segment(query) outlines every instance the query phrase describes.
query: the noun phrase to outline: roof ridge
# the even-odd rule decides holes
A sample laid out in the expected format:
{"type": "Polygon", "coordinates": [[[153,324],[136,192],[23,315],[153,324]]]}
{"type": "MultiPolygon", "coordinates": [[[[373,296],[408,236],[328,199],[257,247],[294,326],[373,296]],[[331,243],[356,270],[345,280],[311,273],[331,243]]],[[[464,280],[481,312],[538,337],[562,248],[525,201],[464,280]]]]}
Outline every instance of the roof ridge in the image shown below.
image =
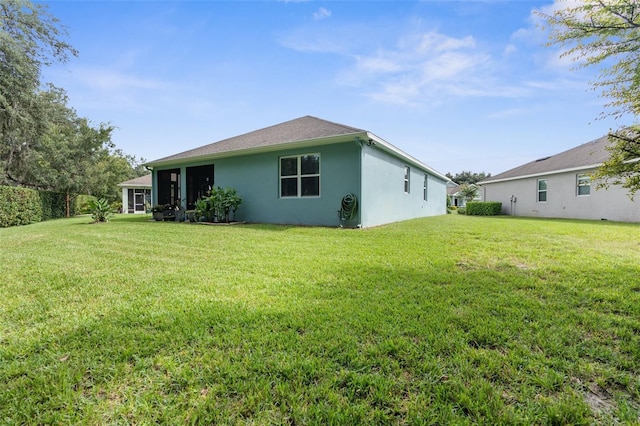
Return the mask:
{"type": "MultiPolygon", "coordinates": [[[[355,127],[325,119],[310,115],[305,115],[307,116],[300,117],[297,119],[306,118],[310,118],[327,123],[334,125],[340,126],[344,128],[353,130],[355,134],[356,133],[363,132],[367,132],[367,130],[355,127]]],[[[292,120],[290,121],[295,121],[296,119],[292,120]]]]}
{"type": "Polygon", "coordinates": [[[512,168],[483,180],[481,184],[504,180],[516,179],[534,175],[547,174],[572,169],[588,168],[603,162],[610,156],[606,148],[609,141],[607,135],[595,139],[586,142],[552,155],[541,157],[537,159],[512,168]]]}
{"type": "Polygon", "coordinates": [[[343,124],[334,122],[309,115],[300,117],[216,141],[147,163],[151,164],[163,161],[207,155],[215,153],[238,151],[253,148],[279,145],[299,141],[309,140],[367,132],[367,131],[343,124]]]}

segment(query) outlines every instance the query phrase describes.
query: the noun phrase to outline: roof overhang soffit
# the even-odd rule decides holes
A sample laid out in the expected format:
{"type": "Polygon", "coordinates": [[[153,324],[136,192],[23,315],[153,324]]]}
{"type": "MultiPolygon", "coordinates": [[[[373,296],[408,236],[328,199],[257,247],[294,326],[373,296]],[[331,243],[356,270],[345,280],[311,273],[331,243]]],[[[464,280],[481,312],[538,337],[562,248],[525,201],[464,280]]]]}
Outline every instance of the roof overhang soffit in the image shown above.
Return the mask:
{"type": "Polygon", "coordinates": [[[598,168],[602,163],[577,167],[550,171],[537,173],[518,176],[500,179],[483,181],[478,183],[479,186],[490,184],[511,181],[548,176],[552,175],[572,172],[585,171],[592,170],[598,168]]]}
{"type": "Polygon", "coordinates": [[[448,177],[437,171],[431,167],[394,146],[374,134],[367,132],[367,141],[370,141],[369,144],[377,147],[397,157],[402,159],[411,165],[427,171],[433,175],[447,182],[451,181],[448,177]]]}

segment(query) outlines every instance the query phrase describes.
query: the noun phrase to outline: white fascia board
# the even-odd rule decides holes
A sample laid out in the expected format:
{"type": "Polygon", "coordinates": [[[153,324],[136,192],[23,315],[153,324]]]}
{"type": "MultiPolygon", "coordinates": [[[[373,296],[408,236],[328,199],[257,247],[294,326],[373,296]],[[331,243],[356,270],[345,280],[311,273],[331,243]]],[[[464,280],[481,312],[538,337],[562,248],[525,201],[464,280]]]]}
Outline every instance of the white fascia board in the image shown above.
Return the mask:
{"type": "Polygon", "coordinates": [[[588,165],[570,168],[537,173],[534,174],[522,175],[514,177],[500,179],[494,180],[488,180],[483,182],[479,182],[478,185],[483,185],[502,182],[524,179],[536,177],[547,176],[555,174],[559,174],[578,171],[584,171],[597,168],[603,163],[598,164],[588,165]]]}
{"type": "Polygon", "coordinates": [[[424,169],[428,171],[432,174],[440,178],[446,182],[452,181],[443,174],[437,171],[431,167],[394,146],[374,134],[367,132],[367,138],[372,140],[378,145],[385,150],[395,155],[420,168],[424,169]]]}
{"type": "Polygon", "coordinates": [[[367,132],[357,132],[328,137],[318,138],[259,147],[243,149],[183,158],[164,161],[154,161],[144,164],[148,168],[173,166],[186,163],[199,162],[239,156],[302,148],[307,148],[338,143],[354,142],[358,138],[363,138],[367,137],[367,132]]]}

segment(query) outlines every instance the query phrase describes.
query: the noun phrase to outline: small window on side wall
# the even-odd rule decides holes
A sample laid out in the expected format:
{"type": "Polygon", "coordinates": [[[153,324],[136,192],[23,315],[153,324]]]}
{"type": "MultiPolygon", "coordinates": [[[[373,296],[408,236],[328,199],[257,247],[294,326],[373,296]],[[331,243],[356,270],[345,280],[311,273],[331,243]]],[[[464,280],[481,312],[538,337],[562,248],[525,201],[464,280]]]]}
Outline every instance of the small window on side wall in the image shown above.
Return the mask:
{"type": "Polygon", "coordinates": [[[410,168],[407,166],[405,166],[404,177],[404,192],[406,193],[410,193],[410,168]]]}
{"type": "Polygon", "coordinates": [[[423,192],[423,197],[424,201],[427,201],[428,197],[428,175],[426,174],[424,175],[423,192]]]}
{"type": "Polygon", "coordinates": [[[587,174],[577,174],[577,196],[586,196],[590,195],[591,181],[591,177],[587,174]]]}
{"type": "Polygon", "coordinates": [[[547,200],[547,183],[546,179],[539,179],[537,182],[537,201],[540,202],[546,202],[547,200]]]}

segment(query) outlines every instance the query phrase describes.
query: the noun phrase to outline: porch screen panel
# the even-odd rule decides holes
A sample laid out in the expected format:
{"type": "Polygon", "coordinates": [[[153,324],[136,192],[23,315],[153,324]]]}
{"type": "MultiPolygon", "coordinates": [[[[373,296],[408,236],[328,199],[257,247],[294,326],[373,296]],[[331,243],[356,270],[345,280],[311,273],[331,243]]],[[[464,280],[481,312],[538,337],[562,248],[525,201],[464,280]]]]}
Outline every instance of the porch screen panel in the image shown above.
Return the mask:
{"type": "Polygon", "coordinates": [[[128,195],[127,200],[128,198],[127,209],[127,213],[132,213],[136,212],[134,210],[135,203],[134,198],[134,190],[132,189],[128,189],[128,195]]]}
{"type": "Polygon", "coordinates": [[[214,165],[212,164],[200,166],[190,167],[186,167],[187,193],[187,209],[195,209],[195,202],[200,198],[208,196],[214,185],[214,165]]]}

